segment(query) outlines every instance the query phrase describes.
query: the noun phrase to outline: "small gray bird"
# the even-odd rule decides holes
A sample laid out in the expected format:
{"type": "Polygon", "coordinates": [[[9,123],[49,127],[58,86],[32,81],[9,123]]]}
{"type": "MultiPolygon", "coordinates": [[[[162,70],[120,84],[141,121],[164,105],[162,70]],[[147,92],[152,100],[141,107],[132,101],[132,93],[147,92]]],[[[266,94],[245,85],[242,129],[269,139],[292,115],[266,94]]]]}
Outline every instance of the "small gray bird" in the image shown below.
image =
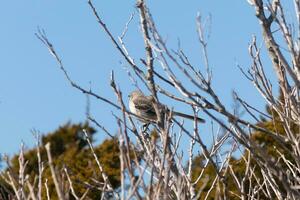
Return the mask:
{"type": "MultiPolygon", "coordinates": [[[[157,118],[155,110],[153,106],[153,97],[151,96],[145,96],[142,92],[138,91],[133,91],[129,96],[129,107],[130,111],[138,116],[140,116],[139,120],[144,123],[149,123],[149,122],[157,120],[157,118]]],[[[194,120],[194,116],[185,114],[183,113],[173,111],[172,113],[173,115],[182,117],[187,119],[194,120]]],[[[206,121],[204,119],[196,117],[196,121],[203,123],[206,121]]]]}

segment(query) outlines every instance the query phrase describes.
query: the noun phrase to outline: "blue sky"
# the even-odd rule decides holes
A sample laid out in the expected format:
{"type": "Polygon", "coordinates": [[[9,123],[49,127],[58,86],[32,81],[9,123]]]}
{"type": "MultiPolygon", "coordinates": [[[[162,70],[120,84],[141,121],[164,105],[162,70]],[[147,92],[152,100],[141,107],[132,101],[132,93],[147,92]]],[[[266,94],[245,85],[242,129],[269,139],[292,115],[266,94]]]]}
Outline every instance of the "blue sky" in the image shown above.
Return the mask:
{"type": "MultiPolygon", "coordinates": [[[[0,153],[7,153],[11,155],[17,152],[22,140],[29,148],[35,143],[30,130],[35,128],[43,133],[50,132],[68,121],[81,122],[85,120],[85,96],[70,86],[59,69],[56,63],[42,44],[34,35],[38,27],[43,28],[63,60],[66,68],[73,80],[85,87],[91,86],[95,92],[117,102],[109,84],[109,78],[111,70],[115,70],[115,77],[122,90],[125,94],[134,89],[128,80],[123,65],[124,61],[103,32],[98,26],[85,0],[56,0],[46,1],[36,0],[18,1],[12,0],[0,2],[0,22],[1,26],[0,41],[0,153]]],[[[183,47],[194,62],[200,65],[201,61],[200,46],[197,41],[195,20],[198,10],[204,18],[210,14],[212,15],[211,36],[208,42],[209,57],[213,72],[213,85],[220,97],[229,107],[232,103],[231,91],[235,89],[241,96],[260,108],[264,107],[262,99],[248,81],[244,79],[236,66],[237,62],[246,69],[251,63],[247,48],[253,34],[260,35],[260,30],[253,9],[245,1],[237,0],[228,1],[212,0],[197,0],[181,1],[167,0],[161,1],[149,0],[149,6],[159,29],[170,45],[176,45],[179,37],[183,47]]],[[[96,1],[95,4],[101,16],[116,37],[120,35],[131,13],[136,12],[135,1],[123,0],[111,0],[107,1],[96,1]]],[[[138,14],[130,25],[125,41],[131,54],[137,58],[143,57],[143,38],[139,35],[138,14]]],[[[113,133],[117,130],[115,122],[111,116],[112,108],[102,102],[91,100],[92,115],[113,133]]],[[[105,134],[100,131],[97,137],[99,142],[105,134]]]]}

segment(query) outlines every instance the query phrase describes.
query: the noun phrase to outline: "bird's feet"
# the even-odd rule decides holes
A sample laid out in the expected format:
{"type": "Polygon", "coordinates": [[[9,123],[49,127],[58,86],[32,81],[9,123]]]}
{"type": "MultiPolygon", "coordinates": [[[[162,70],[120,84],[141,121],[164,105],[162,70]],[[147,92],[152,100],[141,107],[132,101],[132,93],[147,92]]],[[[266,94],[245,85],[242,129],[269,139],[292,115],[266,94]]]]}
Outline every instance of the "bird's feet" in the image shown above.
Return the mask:
{"type": "Polygon", "coordinates": [[[142,133],[146,133],[147,130],[148,132],[150,123],[145,123],[144,125],[143,123],[142,129],[142,133]]]}

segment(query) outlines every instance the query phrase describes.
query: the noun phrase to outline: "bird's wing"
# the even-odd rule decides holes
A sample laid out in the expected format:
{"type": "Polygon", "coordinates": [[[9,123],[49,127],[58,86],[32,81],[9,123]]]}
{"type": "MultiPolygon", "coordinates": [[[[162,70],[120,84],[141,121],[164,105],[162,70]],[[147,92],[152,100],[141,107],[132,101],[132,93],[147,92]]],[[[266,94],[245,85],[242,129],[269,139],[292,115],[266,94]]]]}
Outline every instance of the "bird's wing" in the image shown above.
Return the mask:
{"type": "Polygon", "coordinates": [[[135,108],[141,111],[142,112],[144,112],[148,114],[154,115],[156,114],[151,100],[150,98],[137,98],[133,99],[133,101],[135,108]]]}

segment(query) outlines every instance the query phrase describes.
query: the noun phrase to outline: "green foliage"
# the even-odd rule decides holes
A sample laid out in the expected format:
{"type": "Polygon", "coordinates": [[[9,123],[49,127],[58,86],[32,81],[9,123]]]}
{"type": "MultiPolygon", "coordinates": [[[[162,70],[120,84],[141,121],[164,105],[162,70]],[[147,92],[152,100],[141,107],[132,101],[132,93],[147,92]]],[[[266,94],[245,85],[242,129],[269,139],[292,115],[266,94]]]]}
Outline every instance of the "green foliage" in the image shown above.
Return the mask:
{"type": "MultiPolygon", "coordinates": [[[[197,192],[201,190],[203,191],[203,195],[199,198],[201,199],[203,198],[204,200],[204,194],[206,195],[212,185],[213,181],[216,176],[216,174],[215,170],[211,164],[207,164],[209,165],[205,166],[205,159],[203,155],[198,155],[200,156],[196,156],[193,160],[192,169],[192,181],[195,182],[198,178],[201,173],[203,173],[203,176],[195,186],[196,193],[197,192]]],[[[216,192],[214,191],[210,194],[212,195],[216,192]]]]}
{"type": "MultiPolygon", "coordinates": [[[[42,143],[40,148],[41,158],[45,166],[45,169],[43,173],[43,183],[47,178],[48,182],[48,186],[51,199],[57,199],[55,189],[50,170],[46,163],[48,159],[44,145],[50,142],[51,146],[51,152],[55,168],[56,168],[59,175],[60,182],[64,187],[66,193],[67,191],[72,198],[69,188],[65,172],[61,169],[66,168],[70,177],[73,182],[73,186],[76,192],[77,196],[83,195],[87,189],[89,190],[87,198],[95,199],[99,199],[101,193],[96,187],[102,187],[103,180],[102,175],[95,160],[82,131],[84,128],[90,135],[91,140],[96,132],[94,128],[90,127],[88,123],[82,124],[75,124],[67,123],[51,133],[44,135],[41,139],[42,143]]],[[[94,147],[95,152],[102,166],[104,171],[108,177],[113,188],[118,188],[120,185],[120,169],[119,150],[118,139],[108,139],[99,145],[94,147]]],[[[25,174],[30,174],[30,181],[33,183],[38,174],[38,167],[37,150],[35,148],[26,151],[24,155],[26,161],[28,162],[26,167],[25,174]]],[[[18,174],[19,167],[18,154],[11,159],[11,170],[16,174],[18,174]]],[[[44,187],[43,190],[43,198],[46,198],[46,192],[44,187]]]]}
{"type": "MultiPolygon", "coordinates": [[[[62,126],[61,126],[56,130],[52,133],[47,134],[42,136],[41,141],[42,141],[40,149],[41,159],[43,161],[47,160],[47,155],[44,146],[46,144],[49,142],[51,143],[51,154],[54,160],[63,155],[72,149],[79,151],[85,147],[86,147],[87,143],[84,138],[84,135],[82,131],[84,129],[89,133],[92,138],[96,131],[86,123],[84,124],[74,124],[68,123],[62,126]]],[[[36,148],[32,148],[34,149],[27,150],[24,156],[27,162],[25,174],[33,175],[38,174],[38,161],[37,152],[36,148]]],[[[12,158],[11,163],[13,172],[17,173],[19,168],[19,163],[18,159],[19,155],[16,155],[12,158]]]]}
{"type": "MultiPolygon", "coordinates": [[[[280,160],[280,155],[284,155],[291,163],[296,164],[293,155],[292,157],[293,151],[292,145],[287,142],[278,141],[273,137],[261,131],[255,131],[250,136],[250,140],[251,140],[264,149],[265,156],[270,160],[277,161],[275,165],[284,170],[288,168],[281,158],[280,160]]],[[[220,172],[226,176],[215,185],[209,195],[209,199],[214,199],[217,197],[222,199],[222,195],[227,191],[227,196],[231,199],[239,199],[240,192],[231,173],[223,173],[224,171],[220,172]]],[[[282,123],[278,115],[272,108],[268,107],[266,109],[269,115],[273,118],[268,120],[263,117],[257,125],[265,129],[276,133],[283,136],[287,134],[282,123]]],[[[209,189],[212,185],[213,181],[216,176],[216,171],[211,164],[209,164],[204,170],[203,175],[199,182],[195,185],[196,192],[202,189],[203,193],[199,199],[203,199],[209,189]]],[[[245,150],[244,154],[238,159],[231,157],[229,164],[234,167],[231,167],[239,181],[245,177],[245,172],[247,167],[246,160],[248,157],[249,152],[245,150]]],[[[204,158],[201,154],[193,159],[192,172],[192,179],[195,181],[204,167],[204,158]]],[[[251,157],[249,166],[253,169],[256,179],[261,182],[263,181],[263,177],[260,166],[253,157],[251,157]]],[[[258,186],[256,181],[249,182],[249,180],[245,180],[244,185],[246,191],[248,191],[249,187],[253,188],[258,186]]],[[[290,125],[292,132],[296,138],[299,133],[299,126],[291,123],[290,125]]],[[[284,192],[284,188],[281,182],[278,178],[273,178],[279,188],[284,192]]],[[[257,194],[260,199],[269,199],[266,193],[260,192],[257,194]]],[[[276,199],[275,194],[269,194],[275,199],[276,199]]],[[[279,99],[283,99],[281,95],[279,99]]]]}
{"type": "MultiPolygon", "coordinates": [[[[74,189],[79,196],[83,195],[88,187],[90,188],[90,191],[87,196],[95,200],[101,196],[101,192],[95,188],[87,186],[85,182],[91,183],[91,185],[100,187],[104,185],[99,184],[104,182],[102,175],[92,154],[91,153],[90,149],[83,149],[78,151],[74,148],[69,148],[65,153],[58,157],[55,161],[55,166],[58,168],[65,166],[68,170],[71,180],[73,180],[73,185],[74,189]]],[[[113,188],[118,188],[120,185],[120,169],[119,152],[118,143],[116,139],[110,139],[105,141],[94,149],[97,156],[102,166],[104,171],[108,177],[113,188]]],[[[46,177],[51,177],[50,170],[48,167],[45,172],[46,177]]],[[[54,185],[52,181],[49,181],[49,184],[52,190],[54,190],[54,185]]]]}
{"type": "Polygon", "coordinates": [[[12,189],[0,175],[0,199],[3,200],[7,200],[12,199],[13,194],[13,190],[12,189]]]}
{"type": "MultiPolygon", "coordinates": [[[[197,194],[201,189],[201,194],[199,198],[199,200],[205,199],[206,195],[208,195],[207,199],[211,200],[218,199],[222,199],[222,195],[223,196],[225,192],[228,198],[228,195],[232,200],[239,199],[231,193],[227,191],[233,191],[237,192],[235,189],[235,185],[231,176],[226,176],[214,183],[216,176],[217,178],[217,173],[215,167],[210,163],[209,162],[206,166],[206,160],[204,156],[202,155],[198,155],[200,156],[196,156],[193,160],[192,169],[192,181],[194,182],[198,179],[200,174],[202,173],[203,174],[201,178],[197,183],[195,186],[195,190],[197,194]]],[[[222,170],[220,174],[223,174],[222,170]]]]}

